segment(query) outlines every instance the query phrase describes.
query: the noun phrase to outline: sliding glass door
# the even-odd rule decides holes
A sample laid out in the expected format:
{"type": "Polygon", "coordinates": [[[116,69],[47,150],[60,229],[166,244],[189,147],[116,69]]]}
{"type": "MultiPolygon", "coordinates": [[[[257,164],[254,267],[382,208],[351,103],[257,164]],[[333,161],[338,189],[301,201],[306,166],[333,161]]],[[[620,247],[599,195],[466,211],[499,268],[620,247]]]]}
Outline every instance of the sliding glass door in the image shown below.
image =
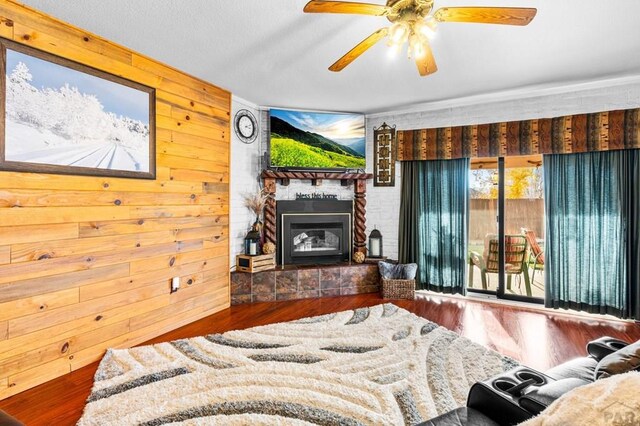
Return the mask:
{"type": "Polygon", "coordinates": [[[499,296],[509,299],[544,302],[544,238],[545,226],[543,167],[541,156],[524,156],[503,158],[503,178],[500,182],[504,189],[503,204],[504,208],[503,221],[505,263],[504,268],[504,286],[500,289],[499,296]]]}
{"type": "Polygon", "coordinates": [[[544,238],[545,224],[544,213],[542,156],[523,156],[519,157],[477,159],[471,162],[470,177],[470,195],[468,283],[468,291],[493,294],[500,298],[542,303],[544,299],[544,238]]]}
{"type": "Polygon", "coordinates": [[[498,255],[497,248],[491,253],[491,241],[498,237],[498,224],[497,220],[498,208],[499,173],[498,158],[491,158],[473,159],[471,162],[469,180],[469,231],[468,290],[480,293],[496,294],[498,287],[498,255]]]}

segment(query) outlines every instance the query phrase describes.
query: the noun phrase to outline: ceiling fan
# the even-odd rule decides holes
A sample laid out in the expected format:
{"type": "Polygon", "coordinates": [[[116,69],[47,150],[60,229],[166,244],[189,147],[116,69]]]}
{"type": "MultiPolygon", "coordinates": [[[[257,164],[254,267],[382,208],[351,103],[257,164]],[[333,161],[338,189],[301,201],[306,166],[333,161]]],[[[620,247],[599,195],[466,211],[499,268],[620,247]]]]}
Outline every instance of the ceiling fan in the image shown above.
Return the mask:
{"type": "Polygon", "coordinates": [[[388,45],[398,52],[408,41],[408,57],[414,59],[421,77],[437,72],[437,66],[428,40],[435,34],[437,23],[446,22],[482,23],[524,26],[529,24],[538,12],[536,8],[497,7],[443,7],[433,12],[434,0],[387,0],[386,5],[339,1],[311,0],[305,5],[304,13],[328,13],[365,15],[386,17],[392,24],[388,27],[381,28],[366,38],[328,68],[338,73],[383,38],[389,36],[388,45]]]}

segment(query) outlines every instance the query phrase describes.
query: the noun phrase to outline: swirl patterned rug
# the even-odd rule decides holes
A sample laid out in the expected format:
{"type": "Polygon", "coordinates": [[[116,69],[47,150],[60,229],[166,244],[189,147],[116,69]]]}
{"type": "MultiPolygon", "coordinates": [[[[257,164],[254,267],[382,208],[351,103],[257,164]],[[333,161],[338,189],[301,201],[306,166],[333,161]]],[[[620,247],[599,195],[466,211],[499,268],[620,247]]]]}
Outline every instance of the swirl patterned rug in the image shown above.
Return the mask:
{"type": "Polygon", "coordinates": [[[466,396],[472,383],[515,367],[516,362],[392,304],[385,304],[305,319],[124,350],[109,350],[101,362],[95,377],[95,383],[79,425],[126,425],[204,424],[245,425],[279,424],[286,425],[383,425],[414,424],[434,417],[466,403],[466,396]]]}

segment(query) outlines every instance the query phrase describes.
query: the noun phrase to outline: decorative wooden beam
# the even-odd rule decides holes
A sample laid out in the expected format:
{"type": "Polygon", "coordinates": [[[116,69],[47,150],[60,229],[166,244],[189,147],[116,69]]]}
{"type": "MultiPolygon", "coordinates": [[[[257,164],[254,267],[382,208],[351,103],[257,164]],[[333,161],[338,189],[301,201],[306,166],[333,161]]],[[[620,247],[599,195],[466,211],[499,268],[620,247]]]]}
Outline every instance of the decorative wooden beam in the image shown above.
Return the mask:
{"type": "Polygon", "coordinates": [[[264,234],[265,242],[270,242],[274,244],[276,243],[276,202],[275,198],[276,192],[276,178],[264,178],[264,189],[269,193],[269,197],[267,200],[264,211],[264,234]]]}
{"type": "Polygon", "coordinates": [[[347,179],[345,180],[372,179],[374,175],[367,173],[358,173],[336,172],[321,172],[299,171],[285,171],[263,170],[261,174],[262,178],[285,179],[304,179],[311,180],[315,179],[336,180],[340,180],[347,179]]]}
{"type": "Polygon", "coordinates": [[[355,195],[354,206],[355,215],[354,220],[354,252],[361,252],[366,254],[366,179],[358,179],[354,187],[354,191],[355,195]]]}

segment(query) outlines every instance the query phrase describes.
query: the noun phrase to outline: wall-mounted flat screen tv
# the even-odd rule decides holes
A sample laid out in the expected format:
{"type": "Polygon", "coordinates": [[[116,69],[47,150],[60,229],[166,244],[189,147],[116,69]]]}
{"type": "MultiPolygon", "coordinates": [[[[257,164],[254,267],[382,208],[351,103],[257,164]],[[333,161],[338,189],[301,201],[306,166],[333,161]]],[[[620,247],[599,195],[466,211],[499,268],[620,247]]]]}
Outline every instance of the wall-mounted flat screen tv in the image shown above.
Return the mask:
{"type": "Polygon", "coordinates": [[[358,114],[352,114],[270,109],[270,161],[271,167],[290,169],[364,169],[366,160],[365,129],[364,115],[358,114]]]}

